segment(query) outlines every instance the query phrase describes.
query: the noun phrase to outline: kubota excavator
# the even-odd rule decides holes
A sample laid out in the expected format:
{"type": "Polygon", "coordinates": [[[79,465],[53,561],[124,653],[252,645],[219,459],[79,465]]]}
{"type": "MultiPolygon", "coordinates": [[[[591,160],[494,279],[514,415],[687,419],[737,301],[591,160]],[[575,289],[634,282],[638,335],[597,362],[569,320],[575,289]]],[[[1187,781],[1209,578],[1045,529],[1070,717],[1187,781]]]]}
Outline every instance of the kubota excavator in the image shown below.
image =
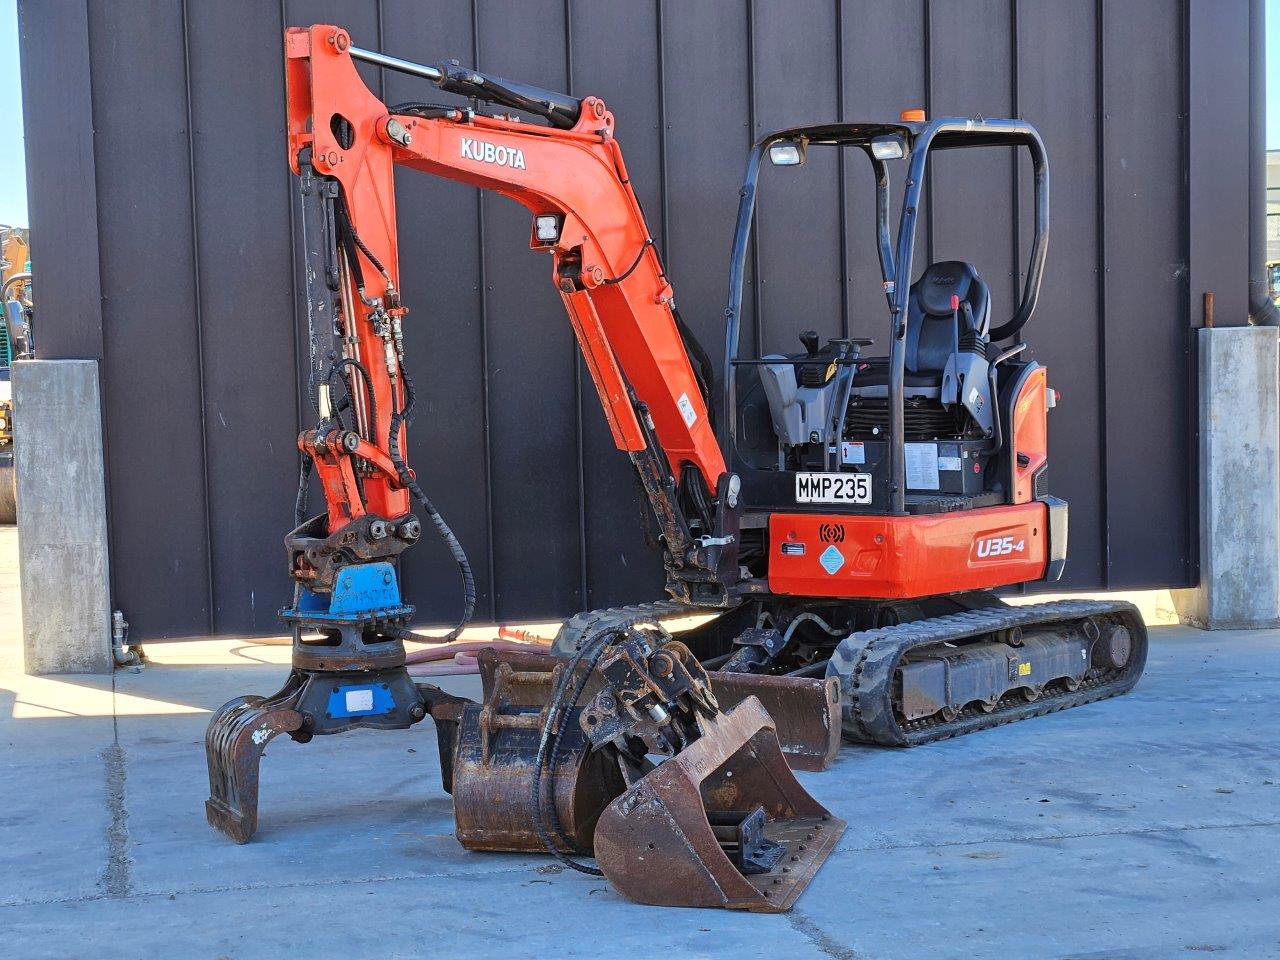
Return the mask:
{"type": "Polygon", "coordinates": [[[763,138],[751,151],[733,246],[719,435],[712,426],[714,370],[676,313],[673,293],[631,185],[606,106],[448,64],[434,68],[355,47],[343,29],[321,25],[286,33],[290,161],[300,181],[315,427],[298,442],[322,482],[328,513],[304,522],[305,484],[300,484],[298,528],[286,539],[296,600],[282,615],[294,630],[293,672],[280,694],[229,702],[209,724],[210,822],[243,843],[256,827],[258,760],[268,739],[284,731],[298,741],[355,727],[405,727],[432,713],[462,843],[477,849],[545,849],[562,857],[592,849],[613,885],[644,901],[784,909],[798,894],[843,826],[808,798],[781,764],[774,722],[794,766],[824,767],[839,739],[907,746],[1124,692],[1135,683],[1145,661],[1146,633],[1134,607],[1123,603],[1074,601],[1010,608],[989,590],[1059,577],[1066,557],[1066,504],[1047,493],[1047,411],[1056,395],[1017,337],[1034,310],[1048,239],[1048,166],[1040,136],[1025,121],[944,119],[799,127],[763,138]],[[410,678],[402,665],[410,608],[400,599],[394,558],[420,535],[411,494],[441,533],[462,568],[469,616],[475,592],[462,550],[418,486],[400,451],[414,390],[404,368],[393,171],[396,164],[507,195],[532,212],[530,247],[550,253],[553,275],[618,447],[630,456],[660,529],[670,601],[578,615],[562,627],[553,656],[481,654],[484,705],[462,703],[410,678]],[[869,341],[801,335],[802,353],[738,357],[743,278],[761,164],[800,166],[809,149],[830,146],[864,153],[875,177],[879,263],[889,310],[887,356],[861,356],[869,341]],[[992,327],[990,292],[969,263],[932,263],[912,282],[916,223],[928,159],[936,149],[1024,146],[1035,168],[1035,236],[1023,299],[1011,320],[992,327]],[[357,60],[409,74],[471,100],[468,106],[414,102],[386,107],[359,79],[357,60]],[[906,162],[906,188],[896,240],[889,233],[889,163],[906,162]],[[662,622],[694,611],[715,616],[672,641],[662,622]],[[516,109],[534,121],[485,112],[516,109]]]}
{"type": "MultiPolygon", "coordinates": [[[[578,870],[603,875],[624,895],[651,904],[715,906],[766,912],[789,910],[846,827],[800,787],[785,759],[770,716],[746,688],[722,708],[701,664],[653,618],[640,617],[591,631],[569,661],[538,655],[531,664],[480,653],[486,691],[483,705],[464,701],[409,675],[404,642],[414,609],[401,600],[395,559],[422,534],[415,499],[458,561],[466,589],[464,624],[474,606],[474,585],[463,549],[415,480],[402,452],[415,389],[404,365],[393,171],[396,163],[511,196],[534,210],[533,246],[555,251],[559,288],[596,372],[620,444],[631,451],[659,498],[668,498],[666,455],[656,440],[654,418],[669,437],[682,408],[702,409],[703,399],[672,322],[669,284],[653,285],[659,271],[603,102],[578,100],[452,66],[432,69],[355,48],[342,28],[322,25],[287,30],[285,39],[289,159],[299,182],[312,400],[318,422],[297,440],[303,455],[295,529],[285,540],[296,596],[281,616],[293,631],[292,669],[284,687],[271,697],[240,697],[217,710],[205,735],[211,794],[205,809],[211,825],[242,843],[256,830],[259,762],[267,743],[282,732],[299,742],[356,728],[405,729],[431,713],[437,727],[443,784],[454,796],[458,839],[470,850],[547,851],[578,870]],[[357,59],[417,74],[452,92],[531,113],[549,122],[542,126],[456,107],[411,102],[388,108],[368,90],[355,69],[357,59]],[[632,376],[647,394],[666,382],[677,392],[647,414],[610,359],[611,374],[600,373],[616,337],[628,344],[632,376]],[[307,480],[313,470],[320,480],[328,510],[305,519],[307,480]],[[609,291],[607,310],[597,313],[596,291],[609,291]],[[580,863],[578,854],[593,854],[599,866],[580,863]],[[625,256],[635,262],[623,272],[613,269],[625,256]]],[[[704,419],[686,456],[715,457],[715,440],[704,419]]],[[[670,500],[672,532],[689,530],[670,500]]]]}

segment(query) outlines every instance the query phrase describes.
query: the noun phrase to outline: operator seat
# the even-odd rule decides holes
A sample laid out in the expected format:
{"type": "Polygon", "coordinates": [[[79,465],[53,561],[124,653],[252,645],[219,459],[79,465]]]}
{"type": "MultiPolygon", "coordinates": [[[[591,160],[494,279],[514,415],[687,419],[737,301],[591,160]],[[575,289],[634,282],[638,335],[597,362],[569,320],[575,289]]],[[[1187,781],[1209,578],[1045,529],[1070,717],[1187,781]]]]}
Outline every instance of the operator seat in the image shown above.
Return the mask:
{"type": "MultiPolygon", "coordinates": [[[[954,353],[985,340],[989,328],[991,307],[989,289],[972,264],[961,261],[944,261],[930,265],[911,287],[909,299],[904,368],[904,395],[940,399],[944,373],[954,353]],[[958,297],[961,305],[958,316],[952,310],[952,296],[958,297]],[[969,330],[964,305],[969,307],[973,327],[969,330]]],[[[852,395],[867,398],[887,397],[890,362],[887,357],[865,358],[856,366],[852,395]]]]}
{"type": "MultiPolygon", "coordinates": [[[[986,349],[991,308],[989,290],[971,263],[948,261],[930,265],[909,291],[908,321],[905,339],[904,395],[909,401],[933,400],[945,409],[965,408],[986,436],[993,435],[994,400],[986,349]],[[958,299],[958,308],[953,310],[953,297],[958,299]]],[[[889,358],[860,358],[851,340],[833,340],[820,351],[818,333],[809,330],[800,336],[807,353],[799,356],[769,355],[759,369],[760,383],[768,402],[773,428],[781,449],[813,443],[835,444],[843,434],[844,415],[852,399],[882,401],[888,397],[889,358]],[[813,364],[792,362],[797,359],[813,359],[813,364]]]]}

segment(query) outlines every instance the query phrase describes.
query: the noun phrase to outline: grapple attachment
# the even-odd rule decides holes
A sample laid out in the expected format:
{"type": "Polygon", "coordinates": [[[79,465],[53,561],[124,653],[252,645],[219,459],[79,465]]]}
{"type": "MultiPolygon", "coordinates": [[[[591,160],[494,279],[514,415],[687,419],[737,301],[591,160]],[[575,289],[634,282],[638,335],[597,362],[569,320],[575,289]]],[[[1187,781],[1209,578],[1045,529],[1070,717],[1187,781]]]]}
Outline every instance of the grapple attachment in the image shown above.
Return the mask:
{"type": "Polygon", "coordinates": [[[420,721],[431,707],[454,699],[427,685],[417,686],[402,665],[368,670],[307,670],[294,666],[282,689],[269,697],[243,696],[230,701],[214,713],[204,736],[211,794],[205,804],[209,824],[239,844],[249,842],[257,828],[260,762],[267,745],[283,732],[296,742],[306,743],[315,736],[341,733],[355,728],[402,729],[420,721]]]}
{"type": "Polygon", "coordinates": [[[652,905],[718,907],[762,912],[789,911],[847,827],[807,793],[791,773],[780,747],[772,720],[757,699],[750,696],[736,706],[703,722],[700,738],[638,780],[602,813],[593,839],[596,860],[610,884],[629,898],[652,905]]]}
{"type": "Polygon", "coordinates": [[[456,699],[427,684],[417,685],[406,670],[404,644],[399,636],[414,608],[401,604],[394,569],[388,562],[349,565],[342,568],[333,592],[327,599],[301,587],[296,591],[294,607],[281,612],[292,629],[292,667],[283,687],[270,697],[244,696],[228,702],[212,715],[205,739],[210,789],[205,811],[210,825],[238,843],[248,843],[258,826],[259,764],[269,741],[285,732],[297,743],[358,728],[404,729],[422,720],[431,708],[443,709],[456,699]]]}

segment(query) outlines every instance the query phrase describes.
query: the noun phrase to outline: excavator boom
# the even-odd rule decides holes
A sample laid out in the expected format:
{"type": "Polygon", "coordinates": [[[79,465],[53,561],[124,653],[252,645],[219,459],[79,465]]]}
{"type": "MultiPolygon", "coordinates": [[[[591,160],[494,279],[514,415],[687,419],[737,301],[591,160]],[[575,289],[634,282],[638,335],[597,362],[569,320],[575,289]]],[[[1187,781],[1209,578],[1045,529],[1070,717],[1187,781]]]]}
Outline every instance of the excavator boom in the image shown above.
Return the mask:
{"type": "MultiPolygon", "coordinates": [[[[670,593],[688,602],[723,606],[737,570],[733,533],[736,485],[720,497],[726,467],[707,407],[710,371],[695,373],[675,309],[673,295],[614,135],[614,117],[599,98],[579,100],[466,70],[416,65],[353,47],[344,29],[318,25],[288,30],[285,42],[289,161],[298,175],[329,185],[336,214],[315,217],[349,233],[346,303],[356,304],[380,295],[389,315],[386,327],[356,323],[354,351],[370,374],[372,395],[399,398],[391,343],[399,344],[400,276],[396,237],[394,171],[397,164],[515,199],[532,214],[530,247],[552,254],[551,279],[561,297],[600,400],[616,446],[631,457],[651,503],[666,546],[670,593]],[[543,113],[552,126],[477,113],[474,109],[413,103],[390,109],[365,86],[356,69],[356,57],[417,74],[447,89],[543,113]],[[372,291],[371,280],[380,276],[385,290],[372,291]]],[[[384,474],[375,496],[364,486],[370,512],[388,516],[407,507],[394,474],[384,474]]],[[[308,281],[317,285],[330,269],[322,260],[325,245],[308,246],[308,281]]],[[[378,421],[369,440],[386,447],[392,403],[377,403],[378,421]]],[[[310,314],[325,317],[331,296],[323,289],[310,297],[310,314]]],[[[331,519],[341,519],[330,500],[331,519]]]]}

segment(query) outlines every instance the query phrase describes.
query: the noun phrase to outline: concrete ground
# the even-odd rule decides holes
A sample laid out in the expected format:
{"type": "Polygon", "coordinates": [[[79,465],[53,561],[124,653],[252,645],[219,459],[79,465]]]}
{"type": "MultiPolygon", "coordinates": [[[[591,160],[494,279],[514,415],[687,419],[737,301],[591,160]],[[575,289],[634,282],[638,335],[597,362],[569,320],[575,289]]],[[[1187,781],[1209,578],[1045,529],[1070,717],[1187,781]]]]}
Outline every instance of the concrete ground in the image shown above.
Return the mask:
{"type": "Polygon", "coordinates": [[[841,844],[790,915],[760,916],[701,910],[658,910],[624,902],[601,881],[558,869],[545,857],[466,854],[453,839],[450,800],[440,789],[433,734],[427,727],[396,733],[360,732],[299,745],[278,739],[263,762],[261,830],[252,844],[237,847],[206,826],[202,806],[207,786],[201,738],[210,710],[238,693],[272,693],[284,677],[287,648],[222,641],[153,647],[147,669],[104,677],[25,678],[17,670],[18,619],[14,528],[0,528],[0,958],[379,958],[683,957],[858,958],[1169,958],[1214,953],[1229,957],[1280,957],[1280,631],[1208,634],[1180,627],[1155,627],[1147,675],[1131,696],[913,751],[846,749],[831,771],[801,777],[810,790],[851,824],[841,844]]]}

